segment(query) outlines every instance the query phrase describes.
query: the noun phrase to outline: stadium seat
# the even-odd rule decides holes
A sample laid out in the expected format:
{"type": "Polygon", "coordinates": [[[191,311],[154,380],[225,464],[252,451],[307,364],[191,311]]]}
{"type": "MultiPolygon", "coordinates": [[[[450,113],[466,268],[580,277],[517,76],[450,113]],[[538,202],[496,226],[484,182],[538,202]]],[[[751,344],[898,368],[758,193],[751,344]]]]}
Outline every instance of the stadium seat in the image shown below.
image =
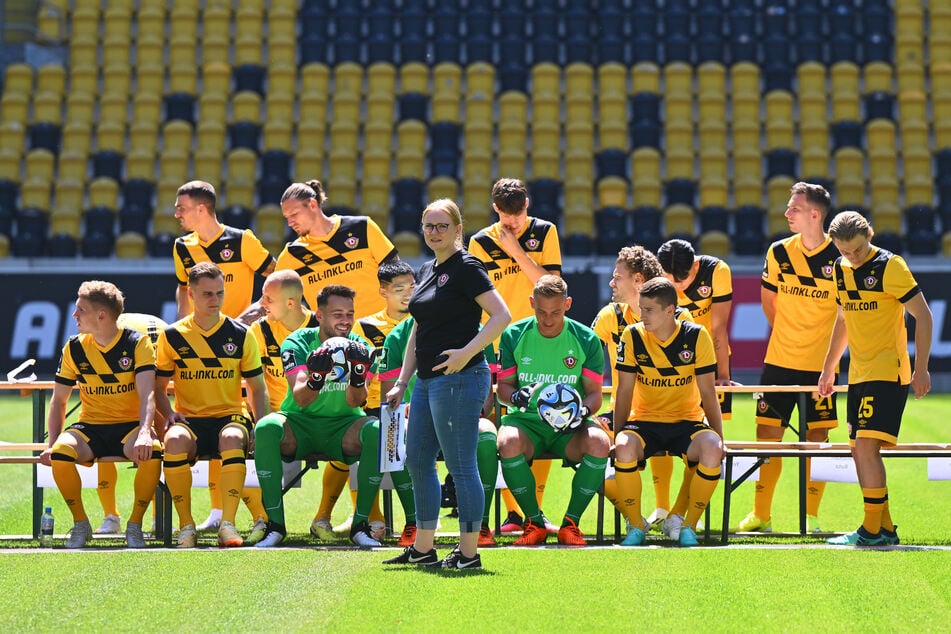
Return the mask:
{"type": "Polygon", "coordinates": [[[698,252],[723,259],[731,255],[731,247],[730,238],[728,234],[722,231],[709,231],[704,233],[700,236],[698,252]]]}
{"type": "Polygon", "coordinates": [[[683,204],[674,204],[665,208],[663,213],[664,227],[664,234],[667,239],[674,237],[688,236],[692,236],[696,235],[696,225],[694,211],[691,206],[683,204]]]}
{"type": "Polygon", "coordinates": [[[115,254],[118,259],[140,259],[145,257],[147,244],[144,234],[133,232],[123,232],[117,238],[115,244],[115,254]]]}
{"type": "Polygon", "coordinates": [[[832,136],[833,151],[845,148],[862,148],[862,140],[863,126],[857,121],[838,121],[831,124],[830,129],[832,136]]]}
{"type": "Polygon", "coordinates": [[[749,255],[762,256],[765,237],[764,228],[765,213],[761,208],[754,206],[744,206],[738,208],[734,215],[735,228],[733,236],[733,250],[736,255],[749,255]]]}
{"type": "Polygon", "coordinates": [[[393,242],[394,246],[399,252],[401,257],[411,258],[421,256],[422,242],[420,235],[416,231],[405,230],[394,233],[393,237],[393,242]]]}
{"type": "Polygon", "coordinates": [[[630,243],[633,227],[631,214],[620,207],[607,207],[599,209],[595,212],[595,220],[597,252],[601,255],[616,255],[620,248],[630,243]]]}
{"type": "Polygon", "coordinates": [[[625,178],[617,176],[608,176],[597,180],[597,189],[598,207],[602,208],[611,207],[625,208],[628,207],[629,186],[625,178]]]}

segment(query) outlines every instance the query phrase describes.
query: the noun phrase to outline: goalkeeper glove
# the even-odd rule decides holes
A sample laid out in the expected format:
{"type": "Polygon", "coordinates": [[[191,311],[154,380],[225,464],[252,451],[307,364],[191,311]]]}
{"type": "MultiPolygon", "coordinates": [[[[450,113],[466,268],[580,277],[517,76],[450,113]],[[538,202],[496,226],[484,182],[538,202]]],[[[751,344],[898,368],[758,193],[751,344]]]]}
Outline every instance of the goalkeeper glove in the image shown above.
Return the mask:
{"type": "Polygon", "coordinates": [[[333,366],[333,360],[330,351],[324,348],[320,348],[311,352],[307,360],[306,365],[310,375],[306,385],[312,391],[319,392],[325,384],[327,374],[330,372],[333,366]]]}
{"type": "Polygon", "coordinates": [[[533,383],[522,387],[511,395],[510,399],[513,407],[519,411],[524,412],[528,407],[532,395],[538,384],[539,383],[533,383]]]}
{"type": "Polygon", "coordinates": [[[356,341],[351,341],[347,349],[346,358],[350,367],[350,373],[349,382],[350,386],[357,388],[365,387],[366,379],[372,360],[372,355],[365,345],[356,341]]]}
{"type": "Polygon", "coordinates": [[[578,415],[575,419],[571,421],[565,429],[565,431],[573,431],[581,427],[584,422],[590,415],[590,410],[586,405],[582,405],[579,411],[578,415]]]}

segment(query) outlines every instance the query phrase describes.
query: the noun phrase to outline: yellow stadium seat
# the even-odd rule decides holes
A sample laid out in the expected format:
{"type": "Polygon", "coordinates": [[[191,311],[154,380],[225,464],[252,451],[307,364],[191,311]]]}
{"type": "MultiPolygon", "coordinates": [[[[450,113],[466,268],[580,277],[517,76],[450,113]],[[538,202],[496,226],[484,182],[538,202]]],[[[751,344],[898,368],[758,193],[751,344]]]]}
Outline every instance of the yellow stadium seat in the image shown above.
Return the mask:
{"type": "Polygon", "coordinates": [[[73,65],[69,73],[69,94],[67,100],[74,95],[81,93],[92,97],[99,94],[98,66],[94,65],[73,65]]]}
{"type": "Polygon", "coordinates": [[[725,233],[721,231],[709,231],[704,233],[700,236],[699,251],[700,253],[720,258],[727,258],[731,253],[731,245],[729,236],[725,233]]]}
{"type": "Polygon", "coordinates": [[[928,44],[928,57],[930,64],[943,63],[951,62],[951,31],[946,30],[938,32],[933,30],[929,35],[928,44]]]}
{"type": "Polygon", "coordinates": [[[203,89],[203,93],[214,93],[224,95],[228,94],[231,90],[232,69],[229,64],[221,62],[207,62],[202,66],[203,89]]]}
{"type": "Polygon", "coordinates": [[[94,97],[90,93],[80,92],[72,92],[67,96],[66,105],[66,124],[74,123],[88,127],[92,125],[96,113],[94,97]]]}
{"type": "Polygon", "coordinates": [[[176,3],[170,10],[168,15],[169,19],[170,32],[177,37],[185,38],[194,41],[198,41],[198,25],[201,21],[199,18],[199,7],[197,3],[192,4],[176,3]]]}
{"type": "Polygon", "coordinates": [[[122,259],[143,259],[146,255],[146,238],[141,234],[134,232],[124,232],[117,237],[115,247],[115,253],[117,258],[122,259]]]}
{"type": "Polygon", "coordinates": [[[607,123],[611,124],[622,123],[626,124],[627,120],[627,99],[623,94],[615,93],[599,94],[598,99],[599,120],[602,124],[607,123]]]}
{"type": "Polygon", "coordinates": [[[398,179],[407,178],[411,178],[421,180],[425,179],[425,156],[420,154],[401,149],[398,149],[396,155],[396,175],[398,179]]]}
{"type": "Polygon", "coordinates": [[[692,151],[687,149],[670,148],[666,154],[666,166],[665,177],[667,180],[672,179],[691,179],[695,178],[694,160],[694,155],[692,151]]]}
{"type": "Polygon", "coordinates": [[[389,180],[391,172],[391,153],[389,149],[369,147],[364,151],[362,164],[363,168],[363,176],[364,180],[368,179],[375,180],[389,180]]]}
{"type": "Polygon", "coordinates": [[[356,181],[351,175],[335,175],[334,170],[338,169],[337,163],[330,161],[330,168],[331,172],[328,182],[331,198],[329,204],[335,206],[343,206],[352,209],[356,209],[356,181]]]}
{"type": "Polygon", "coordinates": [[[422,156],[426,154],[426,148],[428,131],[425,124],[417,120],[408,120],[400,123],[397,127],[398,149],[422,156]]]}
{"type": "Polygon", "coordinates": [[[157,64],[151,64],[143,66],[138,66],[136,73],[137,78],[136,85],[137,92],[145,92],[160,95],[165,94],[164,71],[164,67],[157,64]]]}
{"type": "Polygon", "coordinates": [[[820,123],[824,125],[827,118],[827,106],[825,93],[800,93],[798,96],[798,119],[800,127],[808,124],[813,125],[820,123]]]}
{"type": "Polygon", "coordinates": [[[867,145],[869,154],[880,153],[889,153],[894,155],[896,146],[895,125],[892,121],[883,119],[877,119],[869,122],[866,126],[867,145]]]}
{"type": "Polygon", "coordinates": [[[486,210],[490,208],[491,202],[488,194],[491,190],[492,182],[491,177],[488,177],[480,181],[475,181],[463,180],[462,189],[463,217],[475,217],[468,214],[472,213],[478,214],[479,217],[489,217],[486,210]]]}
{"type": "Polygon", "coordinates": [[[919,174],[906,175],[904,182],[904,198],[905,206],[922,205],[930,206],[934,205],[934,179],[929,175],[926,176],[919,174]]]}
{"type": "Polygon", "coordinates": [[[257,156],[255,152],[246,148],[237,148],[229,152],[227,156],[227,172],[229,180],[254,181],[257,179],[257,156]]]}
{"type": "Polygon", "coordinates": [[[750,177],[759,180],[762,178],[762,155],[758,148],[741,148],[734,149],[733,154],[733,174],[737,177],[750,177]]]}
{"type": "Polygon", "coordinates": [[[130,136],[129,141],[130,152],[141,151],[145,151],[153,154],[157,151],[159,130],[157,123],[148,121],[136,121],[129,129],[130,136]]]}
{"type": "Polygon", "coordinates": [[[0,100],[0,121],[9,122],[15,122],[25,126],[28,122],[29,118],[29,113],[30,99],[28,95],[12,92],[4,92],[0,100]]]}
{"type": "Polygon", "coordinates": [[[466,99],[465,124],[477,123],[492,126],[494,104],[492,100],[479,97],[474,97],[466,99]]]}
{"type": "Polygon", "coordinates": [[[827,147],[812,146],[804,148],[800,154],[800,171],[804,176],[811,177],[825,177],[829,172],[829,164],[830,156],[827,147]]]}
{"type": "Polygon", "coordinates": [[[631,180],[635,193],[642,182],[646,181],[651,182],[660,180],[661,173],[660,162],[660,153],[657,149],[648,147],[642,147],[633,151],[630,156],[631,175],[631,180]]]}
{"type": "Polygon", "coordinates": [[[449,177],[443,176],[430,179],[427,184],[428,196],[427,200],[434,200],[444,198],[448,198],[454,200],[458,198],[459,191],[457,179],[449,177]]]}
{"type": "Polygon", "coordinates": [[[19,154],[24,151],[25,133],[25,127],[17,122],[0,122],[0,150],[15,152],[19,154]]]}
{"type": "Polygon", "coordinates": [[[616,149],[624,151],[628,150],[627,135],[628,130],[626,122],[620,121],[605,121],[600,123],[598,127],[599,137],[599,147],[601,150],[610,149],[616,149]]]}
{"type": "Polygon", "coordinates": [[[286,221],[283,216],[280,206],[273,204],[260,206],[255,216],[254,232],[265,244],[283,244],[287,226],[286,221]]]}
{"type": "Polygon", "coordinates": [[[32,179],[52,182],[54,178],[54,171],[55,157],[53,153],[45,149],[34,149],[27,153],[25,160],[26,174],[26,179],[32,179]]]}
{"type": "MultiPolygon", "coordinates": [[[[256,33],[243,33],[235,40],[234,53],[234,62],[236,66],[249,65],[263,65],[263,45],[260,30],[256,33]]],[[[239,20],[237,24],[242,24],[239,20]]]]}
{"type": "Polygon", "coordinates": [[[697,70],[697,94],[700,95],[708,94],[713,95],[722,95],[725,99],[726,85],[726,70],[722,63],[709,61],[701,64],[697,70]]]}
{"type": "MultiPolygon", "coordinates": [[[[269,76],[276,71],[294,71],[297,66],[297,50],[296,37],[290,36],[276,36],[280,39],[274,40],[275,35],[272,31],[267,47],[268,69],[269,76]]],[[[294,79],[296,83],[296,72],[290,72],[294,79]]],[[[296,93],[296,87],[291,91],[296,93]]]]}
{"type": "Polygon", "coordinates": [[[708,119],[701,120],[698,126],[699,138],[699,150],[702,154],[705,151],[725,152],[727,145],[727,138],[726,123],[721,119],[708,119]]]}
{"type": "Polygon", "coordinates": [[[92,35],[75,33],[69,40],[69,57],[71,67],[82,65],[96,66],[98,60],[98,36],[92,35]]]}
{"type": "Polygon", "coordinates": [[[358,93],[334,93],[332,100],[332,122],[347,122],[358,126],[360,122],[360,105],[361,99],[358,93]]]}
{"type": "Polygon", "coordinates": [[[172,191],[172,203],[162,204],[154,211],[151,230],[151,235],[155,236],[163,234],[169,234],[173,236],[178,236],[181,232],[180,223],[174,216],[175,210],[173,205],[175,197],[172,191]]]}
{"type": "Polygon", "coordinates": [[[876,205],[873,201],[872,221],[873,227],[876,233],[891,232],[899,235],[903,233],[902,226],[902,214],[897,201],[893,203],[889,203],[881,202],[876,205]]]}
{"type": "Polygon", "coordinates": [[[136,45],[136,64],[137,70],[150,65],[161,66],[164,62],[164,38],[161,36],[149,35],[141,35],[137,38],[136,45]]]}
{"type": "Polygon", "coordinates": [[[893,68],[891,64],[881,61],[867,63],[863,68],[864,86],[864,94],[877,91],[892,93],[894,92],[893,79],[893,68]]]}
{"type": "Polygon", "coordinates": [[[475,181],[487,181],[491,180],[492,172],[492,155],[490,151],[476,151],[471,149],[467,149],[463,161],[463,184],[475,181]]]}
{"type": "Polygon", "coordinates": [[[163,146],[165,150],[173,150],[186,153],[190,153],[192,146],[192,127],[187,123],[180,120],[172,120],[165,124],[162,129],[163,146]]]}
{"type": "Polygon", "coordinates": [[[665,94],[681,94],[683,93],[692,94],[693,90],[692,82],[693,80],[693,74],[691,66],[684,62],[673,62],[665,65],[663,70],[664,78],[664,90],[665,94]]]}
{"type": "Polygon", "coordinates": [[[590,154],[584,152],[574,151],[569,151],[565,157],[565,179],[566,191],[568,183],[575,183],[579,182],[586,183],[589,192],[593,192],[593,173],[594,171],[592,158],[590,154]]]}
{"type": "Polygon", "coordinates": [[[40,6],[37,16],[36,29],[36,39],[38,43],[45,45],[61,45],[65,39],[66,29],[66,18],[65,13],[52,6],[47,4],[40,6]]]}
{"type": "Polygon", "coordinates": [[[515,91],[508,91],[499,96],[499,123],[512,123],[518,125],[525,126],[527,117],[527,96],[523,93],[515,91]]]}
{"type": "Polygon", "coordinates": [[[664,209],[663,215],[665,231],[665,236],[669,238],[674,235],[684,234],[694,236],[696,232],[696,226],[693,208],[687,205],[681,204],[675,204],[664,209]]]}
{"type": "Polygon", "coordinates": [[[657,180],[643,180],[633,186],[633,207],[645,206],[660,208],[662,203],[663,184],[659,179],[657,180]]]}
{"type": "Polygon", "coordinates": [[[639,62],[632,67],[630,81],[632,94],[645,92],[650,93],[660,93],[660,70],[657,64],[650,62],[639,62]]]}
{"type": "Polygon", "coordinates": [[[304,181],[312,179],[324,180],[325,159],[325,155],[322,149],[317,149],[305,147],[304,148],[298,147],[295,157],[294,166],[294,175],[293,180],[298,181],[304,181]]]}
{"type": "Polygon", "coordinates": [[[219,37],[224,36],[230,38],[232,18],[231,3],[217,3],[206,6],[202,14],[203,32],[203,39],[210,35],[219,37]]]}
{"type": "Polygon", "coordinates": [[[929,144],[929,131],[928,124],[921,120],[910,120],[901,122],[901,139],[903,148],[928,148],[929,144]]]}
{"type": "MultiPolygon", "coordinates": [[[[56,63],[48,63],[40,67],[37,72],[36,79],[36,93],[49,93],[62,96],[65,92],[66,84],[66,71],[63,65],[56,63]]],[[[9,90],[8,86],[4,89],[9,90]]]]}
{"type": "Polygon", "coordinates": [[[376,121],[368,121],[364,127],[364,147],[370,149],[377,149],[389,152],[393,149],[393,125],[390,123],[383,123],[376,121]]]}
{"type": "Polygon", "coordinates": [[[531,127],[532,141],[532,147],[533,151],[542,150],[559,152],[561,144],[561,131],[560,126],[556,123],[541,121],[535,118],[531,127]]]}
{"type": "Polygon", "coordinates": [[[761,105],[759,93],[734,93],[732,97],[732,115],[731,119],[733,125],[756,125],[758,130],[758,123],[760,119],[761,105]]]}
{"type": "Polygon", "coordinates": [[[665,125],[664,134],[665,141],[668,151],[679,151],[688,150],[692,152],[694,141],[694,134],[693,127],[690,123],[678,122],[669,122],[665,125]]]}
{"type": "Polygon", "coordinates": [[[177,181],[180,184],[188,179],[189,155],[186,151],[175,149],[164,149],[159,156],[159,172],[161,181],[173,182],[177,181]]]}
{"type": "Polygon", "coordinates": [[[708,207],[727,207],[729,191],[728,182],[726,178],[713,177],[705,178],[702,177],[699,185],[699,203],[701,208],[708,207]]]}
{"type": "Polygon", "coordinates": [[[155,153],[143,150],[133,150],[126,156],[126,179],[141,179],[155,182],[155,153]]]}
{"type": "Polygon", "coordinates": [[[81,122],[67,122],[63,128],[63,138],[61,151],[65,152],[71,151],[80,153],[84,155],[88,154],[91,144],[92,131],[89,124],[81,122]]]}
{"type": "Polygon", "coordinates": [[[731,91],[733,95],[746,93],[751,94],[759,94],[761,90],[760,87],[760,67],[751,62],[739,62],[731,66],[730,71],[730,75],[731,91]]]}
{"type": "Polygon", "coordinates": [[[226,128],[223,122],[212,119],[200,119],[196,128],[197,145],[195,147],[206,150],[214,150],[224,154],[226,135],[226,128]]]}
{"type": "Polygon", "coordinates": [[[475,98],[485,100],[491,100],[495,94],[495,68],[491,64],[484,62],[474,62],[466,67],[465,75],[466,77],[466,100],[475,98]]]}
{"type": "Polygon", "coordinates": [[[50,232],[53,236],[65,234],[79,240],[82,236],[81,226],[82,218],[81,212],[77,209],[57,209],[50,215],[50,232]]]}
{"type": "Polygon", "coordinates": [[[699,118],[700,123],[711,122],[722,125],[725,130],[725,123],[727,120],[725,95],[721,92],[707,92],[698,94],[699,118]]]}
{"type": "Polygon", "coordinates": [[[294,108],[294,98],[293,93],[276,91],[274,92],[269,92],[266,101],[266,116],[265,121],[281,121],[290,122],[295,119],[294,108]]]}
{"type": "Polygon", "coordinates": [[[253,182],[228,180],[225,184],[224,191],[224,204],[227,206],[238,206],[250,209],[255,208],[255,183],[253,182]]]}
{"type": "Polygon", "coordinates": [[[523,174],[527,172],[528,166],[528,157],[524,146],[502,149],[500,149],[497,158],[497,163],[499,175],[523,174]]]}
{"type": "Polygon", "coordinates": [[[138,33],[138,37],[149,36],[164,36],[167,8],[165,2],[156,2],[152,3],[142,3],[136,13],[136,20],[138,33]]]}
{"type": "Polygon", "coordinates": [[[800,64],[797,68],[797,93],[801,101],[804,95],[815,96],[823,96],[827,93],[826,80],[826,68],[822,63],[815,61],[811,61],[800,64]]]}
{"type": "Polygon", "coordinates": [[[290,153],[292,152],[293,144],[293,124],[284,120],[268,120],[265,124],[263,130],[263,144],[262,148],[264,151],[275,150],[279,150],[290,153]]]}
{"type": "Polygon", "coordinates": [[[367,68],[367,78],[368,82],[367,93],[372,94],[377,93],[394,95],[396,90],[396,70],[393,64],[388,62],[375,62],[367,68]]]}
{"type": "Polygon", "coordinates": [[[261,102],[260,95],[254,91],[246,90],[235,94],[232,100],[232,122],[244,122],[261,123],[261,102]]]}
{"type": "Polygon", "coordinates": [[[35,95],[33,99],[33,115],[32,120],[34,123],[39,122],[51,123],[59,125],[62,121],[62,95],[50,92],[40,92],[35,95]]]}
{"type": "Polygon", "coordinates": [[[594,119],[593,96],[589,95],[574,94],[566,96],[566,125],[570,126],[574,124],[583,124],[592,122],[594,119]]]}
{"type": "Polygon", "coordinates": [[[559,65],[549,62],[542,62],[534,65],[531,70],[531,92],[534,98],[538,95],[548,94],[549,95],[559,95],[561,91],[560,85],[561,75],[559,65]]]}
{"type": "Polygon", "coordinates": [[[103,207],[115,210],[119,209],[118,199],[119,187],[116,181],[107,177],[99,177],[92,180],[89,184],[88,189],[89,207],[103,207]]]}
{"type": "Polygon", "coordinates": [[[917,91],[926,91],[924,69],[921,63],[915,62],[904,62],[897,65],[898,92],[917,91]]]}
{"type": "Polygon", "coordinates": [[[799,124],[800,141],[800,145],[803,149],[816,148],[821,148],[828,152],[829,142],[829,130],[824,118],[820,120],[804,120],[799,124]]]}
{"type": "Polygon", "coordinates": [[[611,176],[600,179],[597,184],[598,207],[620,207],[624,208],[628,207],[629,188],[626,180],[622,178],[614,176],[611,176]]]}
{"type": "Polygon", "coordinates": [[[664,99],[664,119],[667,125],[674,123],[678,123],[691,124],[693,116],[693,106],[691,94],[688,92],[680,92],[676,93],[666,93],[664,99]]]}
{"type": "Polygon", "coordinates": [[[781,215],[785,212],[787,203],[789,199],[789,193],[791,188],[795,182],[791,177],[785,176],[775,176],[767,181],[767,188],[768,210],[770,215],[777,214],[781,215]]]}
{"type": "Polygon", "coordinates": [[[297,145],[298,151],[305,149],[323,154],[323,150],[326,142],[327,134],[325,121],[322,119],[308,117],[299,122],[297,128],[297,145]]]}
{"type": "Polygon", "coordinates": [[[512,122],[502,122],[498,128],[498,143],[499,151],[514,150],[525,152],[527,147],[527,131],[525,126],[512,122]]]}
{"type": "Polygon", "coordinates": [[[171,35],[171,41],[168,46],[169,52],[169,57],[168,62],[170,66],[179,67],[189,65],[196,65],[196,60],[200,59],[197,54],[197,42],[186,35],[179,35],[173,31],[171,35]]]}
{"type": "Polygon", "coordinates": [[[169,80],[169,92],[174,93],[182,93],[192,95],[197,95],[197,67],[194,60],[188,64],[172,65],[169,70],[168,74],[169,80]]]}
{"type": "Polygon", "coordinates": [[[9,180],[18,183],[21,181],[22,155],[20,152],[5,148],[0,148],[0,179],[9,180]]]}
{"type": "Polygon", "coordinates": [[[879,209],[899,209],[899,190],[900,188],[898,178],[893,174],[870,179],[869,183],[871,207],[875,216],[877,229],[877,220],[879,209]]]}
{"type": "Polygon", "coordinates": [[[861,150],[851,147],[843,147],[834,152],[836,176],[845,176],[849,178],[864,178],[864,158],[861,150]]]}
{"type": "Polygon", "coordinates": [[[433,95],[431,99],[432,109],[432,122],[447,122],[458,123],[461,121],[460,114],[460,100],[458,95],[454,95],[447,92],[441,92],[433,95]]]}
{"type": "Polygon", "coordinates": [[[329,94],[329,86],[330,70],[327,65],[317,62],[310,62],[302,67],[300,72],[301,80],[301,99],[308,95],[317,100],[326,100],[329,94]]]}
{"type": "Polygon", "coordinates": [[[701,180],[705,179],[714,181],[725,180],[728,174],[728,159],[725,147],[719,148],[703,148],[699,154],[700,176],[701,180]]]}
{"type": "Polygon", "coordinates": [[[781,90],[775,90],[769,92],[766,96],[766,119],[767,125],[771,121],[776,119],[789,122],[793,122],[793,99],[792,94],[787,91],[781,90]]]}
{"type": "Polygon", "coordinates": [[[582,95],[590,98],[594,93],[593,86],[594,70],[591,65],[583,62],[575,62],[568,65],[565,69],[565,86],[564,93],[567,98],[573,95],[582,95]]]}
{"type": "Polygon", "coordinates": [[[68,215],[72,214],[79,215],[79,211],[85,208],[84,201],[84,194],[83,181],[81,180],[59,177],[56,181],[54,188],[54,196],[55,202],[53,211],[54,215],[68,215]]]}
{"type": "Polygon", "coordinates": [[[627,69],[623,64],[615,62],[602,63],[597,69],[598,83],[598,93],[600,96],[609,95],[625,100],[628,93],[627,86],[627,69]]]}
{"type": "Polygon", "coordinates": [[[409,231],[397,232],[393,237],[393,243],[401,257],[410,258],[419,257],[421,253],[421,238],[417,233],[409,231]]]}
{"type": "Polygon", "coordinates": [[[565,141],[566,151],[582,152],[592,156],[594,151],[594,133],[592,120],[589,118],[585,120],[569,120],[565,126],[565,141]]]}
{"type": "MultiPolygon", "coordinates": [[[[547,93],[533,97],[532,104],[532,109],[533,113],[532,120],[535,123],[549,124],[558,125],[560,121],[560,101],[557,94],[547,93]]],[[[602,118],[604,115],[604,111],[602,111],[602,118]]]]}
{"type": "Polygon", "coordinates": [[[401,66],[400,71],[400,94],[411,93],[418,93],[429,94],[429,68],[424,64],[420,62],[411,62],[401,66]]]}
{"type": "Polygon", "coordinates": [[[102,95],[99,101],[99,121],[105,121],[126,122],[129,117],[129,102],[127,93],[115,92],[109,92],[102,95]]]}
{"type": "Polygon", "coordinates": [[[160,96],[154,93],[136,91],[133,97],[132,121],[139,123],[147,123],[153,125],[157,125],[161,119],[162,105],[160,96]]]}
{"type": "Polygon", "coordinates": [[[471,153],[483,154],[481,153],[491,153],[493,146],[493,129],[492,124],[467,120],[463,132],[464,136],[463,145],[466,157],[471,153]]]}
{"type": "Polygon", "coordinates": [[[538,148],[531,151],[531,176],[534,180],[539,178],[558,180],[560,177],[560,153],[557,149],[551,148],[538,148]]]}
{"type": "Polygon", "coordinates": [[[451,62],[442,62],[433,67],[433,85],[432,94],[437,95],[443,93],[450,94],[461,100],[462,92],[462,80],[463,70],[458,64],[451,62]]]}
{"type": "Polygon", "coordinates": [[[21,208],[33,208],[45,211],[49,211],[51,207],[51,182],[47,180],[33,179],[27,179],[21,185],[20,198],[21,208]]]}
{"type": "Polygon", "coordinates": [[[219,35],[209,34],[203,38],[202,43],[201,61],[206,64],[215,63],[230,64],[233,60],[231,54],[231,42],[230,37],[219,35]]]}
{"type": "Polygon", "coordinates": [[[196,178],[214,183],[219,183],[222,176],[222,157],[219,152],[206,150],[201,148],[195,153],[194,160],[194,174],[196,178]]]}
{"type": "Polygon", "coordinates": [[[370,125],[371,123],[383,125],[391,129],[394,121],[395,108],[395,104],[392,93],[373,92],[367,96],[367,110],[366,125],[370,125]]]}
{"type": "Polygon", "coordinates": [[[951,258],[951,231],[943,233],[942,242],[942,253],[945,258],[951,258]]]}
{"type": "Polygon", "coordinates": [[[927,109],[927,102],[925,93],[917,91],[908,91],[899,93],[898,98],[900,119],[902,123],[911,121],[924,122],[928,120],[927,109]]]}

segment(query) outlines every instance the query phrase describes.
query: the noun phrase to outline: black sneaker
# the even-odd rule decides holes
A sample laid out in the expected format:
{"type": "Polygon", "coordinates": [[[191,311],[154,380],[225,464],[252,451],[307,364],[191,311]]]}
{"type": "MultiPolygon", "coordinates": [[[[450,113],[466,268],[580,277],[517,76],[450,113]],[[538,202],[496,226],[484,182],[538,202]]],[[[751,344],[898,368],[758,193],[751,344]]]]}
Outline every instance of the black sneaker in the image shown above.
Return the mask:
{"type": "Polygon", "coordinates": [[[481,570],[481,556],[477,553],[473,558],[466,557],[457,546],[453,551],[442,560],[439,565],[445,569],[472,570],[481,570]]]}
{"type": "Polygon", "coordinates": [[[354,524],[351,528],[350,533],[350,538],[351,542],[358,546],[366,548],[369,547],[377,547],[382,546],[380,542],[372,536],[372,533],[368,522],[364,521],[358,524],[354,524]]]}
{"type": "Polygon", "coordinates": [[[411,564],[425,566],[431,566],[439,563],[438,557],[435,549],[431,549],[425,553],[421,553],[412,546],[407,546],[400,555],[383,561],[382,564],[397,564],[404,565],[411,564]]]}

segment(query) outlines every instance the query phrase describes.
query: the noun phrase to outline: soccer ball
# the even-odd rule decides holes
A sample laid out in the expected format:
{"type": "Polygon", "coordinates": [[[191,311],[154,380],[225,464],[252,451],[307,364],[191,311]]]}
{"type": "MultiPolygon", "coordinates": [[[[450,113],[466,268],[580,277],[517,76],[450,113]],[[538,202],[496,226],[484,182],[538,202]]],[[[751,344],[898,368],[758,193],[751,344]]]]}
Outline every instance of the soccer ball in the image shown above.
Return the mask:
{"type": "Polygon", "coordinates": [[[566,431],[572,423],[579,419],[583,401],[579,393],[573,386],[563,383],[556,383],[545,386],[535,392],[537,410],[540,417],[556,431],[566,431]]]}
{"type": "Polygon", "coordinates": [[[349,338],[339,337],[332,337],[323,342],[320,348],[329,350],[333,361],[333,365],[331,370],[327,375],[326,380],[329,382],[342,382],[347,380],[349,376],[350,370],[349,364],[346,357],[346,353],[350,343],[349,338]]]}

